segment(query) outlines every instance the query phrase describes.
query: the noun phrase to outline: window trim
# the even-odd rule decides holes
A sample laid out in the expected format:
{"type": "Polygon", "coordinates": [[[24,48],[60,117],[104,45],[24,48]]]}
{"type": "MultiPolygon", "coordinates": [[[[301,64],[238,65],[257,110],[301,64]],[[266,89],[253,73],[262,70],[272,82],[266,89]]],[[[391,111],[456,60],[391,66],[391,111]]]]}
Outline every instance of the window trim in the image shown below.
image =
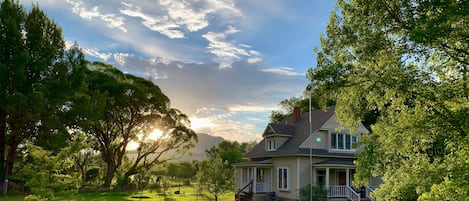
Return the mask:
{"type": "Polygon", "coordinates": [[[354,148],[354,143],[355,145],[358,141],[358,134],[354,134],[356,135],[345,133],[331,132],[329,136],[330,136],[329,142],[330,150],[339,151],[356,151],[356,148],[354,148]],[[339,145],[339,141],[341,141],[342,145],[340,147],[339,145]],[[335,146],[332,145],[333,141],[335,142],[335,146]],[[347,143],[349,143],[349,147],[347,144],[347,143]],[[333,137],[335,137],[334,141],[333,138],[333,137]]]}
{"type": "Polygon", "coordinates": [[[267,139],[266,144],[267,142],[266,146],[266,150],[269,151],[275,151],[276,149],[276,140],[273,138],[269,139],[267,139]]]}
{"type": "Polygon", "coordinates": [[[289,167],[281,166],[277,168],[277,183],[276,185],[278,190],[283,191],[290,191],[290,187],[291,183],[290,180],[291,176],[290,173],[290,169],[289,167]],[[285,173],[286,170],[286,178],[282,178],[284,177],[283,176],[285,173]],[[284,186],[279,186],[282,185],[286,185],[286,189],[284,186]],[[281,181],[281,180],[282,180],[282,184],[281,181]]]}

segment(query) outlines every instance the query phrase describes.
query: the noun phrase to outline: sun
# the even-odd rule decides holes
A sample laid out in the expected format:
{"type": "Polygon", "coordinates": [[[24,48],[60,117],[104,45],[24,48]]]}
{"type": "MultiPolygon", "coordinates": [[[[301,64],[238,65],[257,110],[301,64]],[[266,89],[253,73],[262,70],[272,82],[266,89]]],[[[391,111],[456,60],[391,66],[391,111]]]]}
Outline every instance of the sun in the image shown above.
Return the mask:
{"type": "Polygon", "coordinates": [[[149,141],[150,140],[154,140],[155,141],[160,139],[164,137],[163,135],[163,131],[162,131],[158,129],[154,129],[148,136],[149,141]]]}

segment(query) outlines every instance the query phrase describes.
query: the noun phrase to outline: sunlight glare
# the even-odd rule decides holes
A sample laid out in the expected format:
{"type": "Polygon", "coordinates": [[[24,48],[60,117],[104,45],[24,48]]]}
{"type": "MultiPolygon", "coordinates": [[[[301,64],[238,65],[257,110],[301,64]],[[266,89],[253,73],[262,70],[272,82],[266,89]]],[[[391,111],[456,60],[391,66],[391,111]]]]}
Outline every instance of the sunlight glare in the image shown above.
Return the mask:
{"type": "Polygon", "coordinates": [[[163,136],[163,132],[161,130],[157,129],[153,130],[148,136],[148,139],[156,141],[157,140],[162,138],[163,136]]]}

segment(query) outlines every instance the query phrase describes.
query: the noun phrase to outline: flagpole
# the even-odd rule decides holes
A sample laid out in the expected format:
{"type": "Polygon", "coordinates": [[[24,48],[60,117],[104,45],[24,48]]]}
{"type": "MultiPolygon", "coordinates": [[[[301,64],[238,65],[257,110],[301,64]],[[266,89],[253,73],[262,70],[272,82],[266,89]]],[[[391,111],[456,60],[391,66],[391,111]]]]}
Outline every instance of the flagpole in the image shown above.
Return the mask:
{"type": "Polygon", "coordinates": [[[311,90],[310,88],[308,95],[309,93],[309,113],[308,111],[309,119],[309,131],[311,143],[310,148],[310,201],[312,201],[313,195],[312,190],[313,192],[313,176],[312,159],[312,154],[313,144],[314,142],[312,138],[312,127],[311,106],[311,90]]]}

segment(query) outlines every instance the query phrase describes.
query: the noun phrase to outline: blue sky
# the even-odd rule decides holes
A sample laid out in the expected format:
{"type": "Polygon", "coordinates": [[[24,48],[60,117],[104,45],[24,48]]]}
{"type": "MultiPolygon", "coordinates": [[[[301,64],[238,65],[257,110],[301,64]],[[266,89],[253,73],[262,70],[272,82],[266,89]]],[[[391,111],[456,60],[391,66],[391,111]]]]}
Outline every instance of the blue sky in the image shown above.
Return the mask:
{"type": "Polygon", "coordinates": [[[83,48],[88,60],[109,63],[123,71],[151,79],[156,83],[171,100],[171,106],[179,109],[190,117],[195,131],[222,137],[229,140],[246,141],[259,140],[264,129],[269,120],[269,115],[272,110],[278,110],[278,103],[282,100],[293,96],[300,97],[308,81],[305,77],[305,72],[317,62],[313,47],[319,47],[319,35],[324,31],[330,15],[335,5],[335,1],[329,0],[249,0],[126,0],[122,1],[110,0],[93,1],[77,0],[20,0],[27,8],[36,2],[53,19],[62,27],[63,34],[68,44],[76,42],[83,48]]]}

